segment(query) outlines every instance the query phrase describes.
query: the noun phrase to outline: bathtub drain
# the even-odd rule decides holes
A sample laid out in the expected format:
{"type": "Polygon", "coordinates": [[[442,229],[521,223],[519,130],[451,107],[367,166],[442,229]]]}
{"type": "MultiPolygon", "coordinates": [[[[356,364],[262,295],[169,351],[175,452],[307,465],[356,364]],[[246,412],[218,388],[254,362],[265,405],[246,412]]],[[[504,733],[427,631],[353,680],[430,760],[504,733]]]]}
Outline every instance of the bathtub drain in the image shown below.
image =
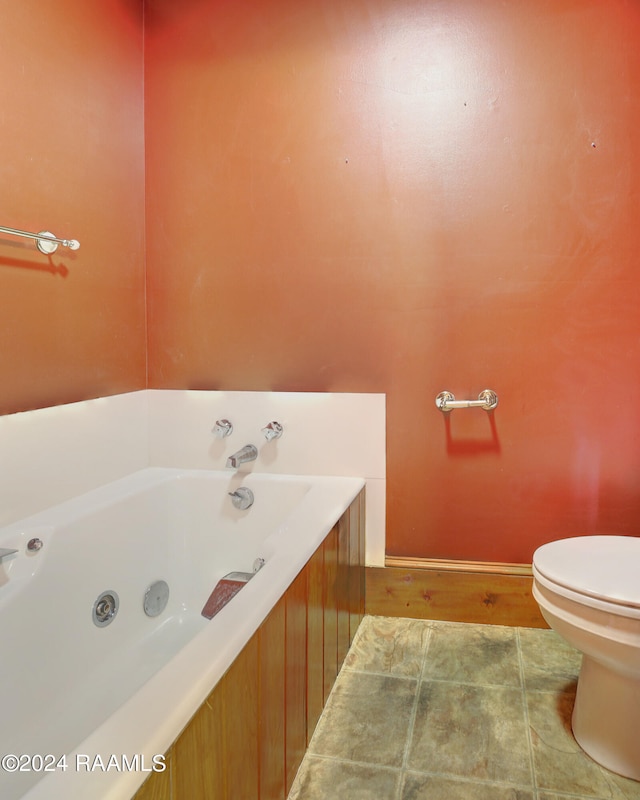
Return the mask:
{"type": "Polygon", "coordinates": [[[117,593],[112,589],[101,594],[94,603],[93,610],[93,621],[96,626],[100,627],[104,627],[112,622],[118,612],[119,604],[119,599],[117,593]]]}

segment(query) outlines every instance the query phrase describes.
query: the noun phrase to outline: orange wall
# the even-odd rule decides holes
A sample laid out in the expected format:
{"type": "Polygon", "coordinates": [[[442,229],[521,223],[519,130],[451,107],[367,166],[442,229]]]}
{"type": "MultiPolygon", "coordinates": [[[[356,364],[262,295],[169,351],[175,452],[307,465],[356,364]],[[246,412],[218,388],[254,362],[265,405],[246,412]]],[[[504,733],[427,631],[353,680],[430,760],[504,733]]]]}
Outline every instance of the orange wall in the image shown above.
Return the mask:
{"type": "Polygon", "coordinates": [[[640,514],[640,95],[640,5],[632,0],[484,0],[190,0],[146,1],[146,91],[149,300],[149,378],[151,387],[387,392],[389,554],[529,562],[534,547],[549,539],[594,532],[638,533],[640,514]],[[454,411],[447,422],[433,402],[442,389],[472,399],[487,386],[499,394],[501,404],[492,418],[480,410],[454,411]]]}
{"type": "Polygon", "coordinates": [[[29,231],[52,230],[58,237],[79,239],[81,247],[76,253],[61,247],[50,258],[38,252],[33,241],[0,235],[0,414],[144,387],[146,378],[144,262],[143,18],[141,0],[0,0],[2,43],[0,54],[0,191],[2,196],[0,225],[29,231]]]}
{"type": "Polygon", "coordinates": [[[636,533],[640,509],[640,272],[636,266],[639,238],[640,6],[632,0],[523,0],[506,4],[499,0],[235,0],[145,0],[146,185],[148,305],[145,310],[143,68],[142,0],[1,0],[4,45],[0,50],[3,225],[79,238],[82,249],[43,257],[30,242],[0,235],[0,413],[142,388],[148,356],[150,387],[386,392],[388,400],[388,553],[527,562],[536,544],[566,535],[597,532],[636,533]],[[500,394],[500,406],[492,417],[479,410],[455,411],[446,421],[433,402],[443,388],[470,398],[487,386],[500,394]]]}

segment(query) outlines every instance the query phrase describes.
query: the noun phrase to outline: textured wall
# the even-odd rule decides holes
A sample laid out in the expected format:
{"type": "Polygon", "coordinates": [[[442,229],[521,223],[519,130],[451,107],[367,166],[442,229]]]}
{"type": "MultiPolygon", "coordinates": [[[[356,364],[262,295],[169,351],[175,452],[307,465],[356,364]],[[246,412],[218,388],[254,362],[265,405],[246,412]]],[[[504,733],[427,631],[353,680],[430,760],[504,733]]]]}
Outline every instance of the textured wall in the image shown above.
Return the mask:
{"type": "Polygon", "coordinates": [[[96,3],[83,0],[0,0],[1,33],[0,60],[0,192],[3,198],[0,225],[35,232],[47,229],[62,238],[77,238],[82,246],[76,253],[61,247],[50,257],[40,254],[33,241],[0,235],[0,413],[45,406],[144,387],[145,378],[143,43],[141,0],[102,0],[96,3]]]}

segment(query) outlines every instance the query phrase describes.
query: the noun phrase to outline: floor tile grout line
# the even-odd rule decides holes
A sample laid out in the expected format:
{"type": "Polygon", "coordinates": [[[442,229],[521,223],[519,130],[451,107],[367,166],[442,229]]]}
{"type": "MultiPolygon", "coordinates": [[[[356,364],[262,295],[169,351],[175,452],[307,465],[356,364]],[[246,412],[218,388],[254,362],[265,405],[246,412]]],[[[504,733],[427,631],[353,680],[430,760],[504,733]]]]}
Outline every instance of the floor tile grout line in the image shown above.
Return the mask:
{"type": "Polygon", "coordinates": [[[399,674],[389,671],[372,670],[348,667],[343,669],[343,672],[348,673],[356,673],[376,676],[380,677],[411,681],[415,681],[419,680],[419,677],[414,675],[407,675],[399,674]]]}
{"type": "Polygon", "coordinates": [[[403,767],[358,760],[331,755],[321,754],[308,751],[305,755],[312,759],[354,766],[400,774],[403,767]]]}
{"type": "Polygon", "coordinates": [[[531,725],[529,713],[525,671],[521,637],[519,627],[514,628],[516,637],[520,676],[522,701],[526,732],[529,761],[533,792],[535,798],[538,798],[538,789],[532,738],[531,733],[531,725]]]}
{"type": "Polygon", "coordinates": [[[427,658],[432,638],[433,631],[433,627],[429,626],[426,629],[426,639],[423,652],[420,661],[420,668],[418,672],[415,689],[415,694],[407,731],[401,769],[400,779],[396,789],[396,800],[401,800],[404,793],[404,785],[406,772],[408,768],[408,760],[413,738],[415,723],[417,715],[420,692],[425,663],[427,658]]]}
{"type": "MultiPolygon", "coordinates": [[[[511,684],[502,682],[488,683],[472,681],[456,680],[446,679],[448,678],[426,677],[423,676],[423,671],[422,669],[420,675],[417,679],[419,682],[426,681],[433,683],[451,683],[457,685],[470,686],[484,688],[500,688],[517,690],[521,688],[520,683],[511,684]]],[[[408,680],[416,680],[415,676],[403,675],[387,672],[348,667],[343,670],[346,672],[352,672],[408,680]]],[[[549,690],[541,689],[531,691],[545,692],[549,690]]]]}
{"type": "MultiPolygon", "coordinates": [[[[422,770],[418,768],[411,768],[405,765],[395,766],[334,756],[308,752],[309,758],[321,761],[331,762],[389,772],[403,775],[408,772],[415,774],[446,779],[462,784],[474,785],[490,787],[498,787],[520,791],[533,791],[531,785],[510,781],[483,779],[433,770],[422,770]]],[[[578,796],[556,791],[560,795],[575,800],[578,796]]],[[[593,797],[588,800],[603,800],[599,797],[593,797]]]]}
{"type": "MultiPolygon", "coordinates": [[[[530,792],[534,791],[532,785],[505,780],[494,780],[487,778],[480,778],[457,774],[438,771],[428,771],[412,768],[408,768],[403,772],[412,773],[418,775],[440,778],[460,784],[466,784],[470,786],[498,787],[523,792],[530,792]]],[[[591,800],[602,800],[599,798],[591,798],[591,800]]]]}

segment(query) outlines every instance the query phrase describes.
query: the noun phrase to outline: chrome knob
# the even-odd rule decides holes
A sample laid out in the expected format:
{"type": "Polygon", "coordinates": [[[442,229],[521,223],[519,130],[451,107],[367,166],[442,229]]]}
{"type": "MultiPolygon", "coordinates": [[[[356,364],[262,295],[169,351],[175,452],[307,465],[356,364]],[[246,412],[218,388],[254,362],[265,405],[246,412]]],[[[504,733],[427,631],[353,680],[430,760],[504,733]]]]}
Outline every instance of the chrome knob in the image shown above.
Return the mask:
{"type": "Polygon", "coordinates": [[[217,420],[212,430],[212,432],[216,437],[221,439],[226,437],[230,435],[233,431],[233,426],[231,422],[227,419],[221,419],[217,420]]]}
{"type": "Polygon", "coordinates": [[[31,538],[27,544],[27,550],[31,552],[37,552],[43,547],[43,543],[41,539],[37,538],[31,538]]]}
{"type": "Polygon", "coordinates": [[[281,437],[283,432],[283,426],[279,422],[275,421],[270,421],[265,427],[261,429],[261,431],[267,440],[270,441],[281,437]]]}
{"type": "Polygon", "coordinates": [[[227,493],[231,496],[234,507],[239,510],[246,510],[253,505],[254,499],[254,495],[251,489],[241,486],[233,492],[227,493]]]}

